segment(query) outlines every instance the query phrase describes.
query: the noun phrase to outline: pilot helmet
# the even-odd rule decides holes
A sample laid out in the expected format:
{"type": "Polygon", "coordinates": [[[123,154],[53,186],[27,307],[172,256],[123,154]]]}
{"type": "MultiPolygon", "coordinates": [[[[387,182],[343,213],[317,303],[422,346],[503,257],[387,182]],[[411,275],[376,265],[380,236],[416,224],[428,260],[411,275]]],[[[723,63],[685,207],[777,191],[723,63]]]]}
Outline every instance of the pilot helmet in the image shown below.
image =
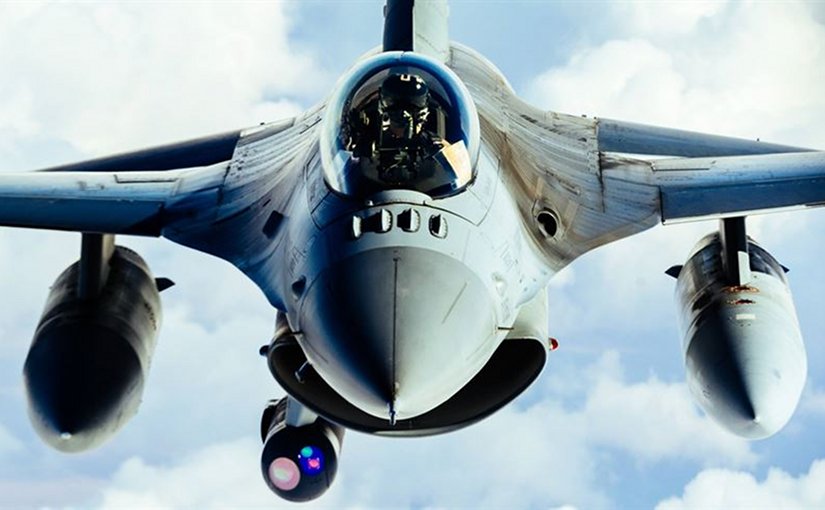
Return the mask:
{"type": "Polygon", "coordinates": [[[408,136],[419,133],[428,115],[429,88],[422,78],[414,74],[391,74],[382,83],[379,90],[379,100],[378,109],[382,119],[382,124],[390,128],[399,129],[408,136]]]}

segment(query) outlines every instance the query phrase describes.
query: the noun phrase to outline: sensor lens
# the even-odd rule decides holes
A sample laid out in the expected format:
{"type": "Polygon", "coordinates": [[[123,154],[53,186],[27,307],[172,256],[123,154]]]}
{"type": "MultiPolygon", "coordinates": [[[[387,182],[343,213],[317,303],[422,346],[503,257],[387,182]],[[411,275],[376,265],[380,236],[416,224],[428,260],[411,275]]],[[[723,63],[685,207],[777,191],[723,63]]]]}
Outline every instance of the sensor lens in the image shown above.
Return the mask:
{"type": "Polygon", "coordinates": [[[298,458],[302,471],[308,475],[315,475],[324,470],[324,458],[323,454],[319,448],[312,446],[305,446],[300,450],[300,454],[298,458]]]}
{"type": "Polygon", "coordinates": [[[268,471],[269,477],[274,486],[279,489],[285,491],[290,491],[296,488],[300,482],[300,471],[295,463],[291,460],[285,457],[279,457],[271,463],[268,471]]]}

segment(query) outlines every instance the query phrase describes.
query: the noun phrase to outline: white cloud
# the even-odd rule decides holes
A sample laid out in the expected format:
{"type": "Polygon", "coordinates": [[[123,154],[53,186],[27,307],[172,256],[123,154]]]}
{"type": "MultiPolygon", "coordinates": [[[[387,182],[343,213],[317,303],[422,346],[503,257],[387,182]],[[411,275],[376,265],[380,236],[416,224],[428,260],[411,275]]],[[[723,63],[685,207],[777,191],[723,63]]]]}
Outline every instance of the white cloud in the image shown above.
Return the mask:
{"type": "Polygon", "coordinates": [[[2,507],[19,509],[30,508],[46,509],[53,508],[78,508],[72,505],[84,501],[95,496],[101,488],[102,483],[101,479],[79,476],[68,475],[64,478],[57,480],[34,476],[30,476],[25,479],[0,480],[0,494],[2,494],[2,507]]]}
{"type": "Polygon", "coordinates": [[[263,482],[258,466],[260,451],[257,443],[250,438],[209,446],[186,456],[171,467],[149,465],[138,456],[123,463],[115,474],[110,487],[103,490],[101,508],[226,508],[254,507],[286,508],[287,504],[281,503],[271,495],[263,482]]]}
{"type": "Polygon", "coordinates": [[[630,26],[661,22],[662,32],[632,32],[635,38],[611,39],[595,47],[586,47],[574,54],[566,65],[548,70],[536,78],[528,94],[538,104],[555,110],[604,116],[747,137],[777,138],[788,143],[817,145],[825,136],[820,120],[825,109],[825,95],[821,94],[821,84],[825,78],[825,28],[815,20],[806,4],[787,2],[780,3],[748,2],[732,4],[723,9],[711,4],[679,2],[680,8],[649,3],[620,4],[616,9],[630,12],[630,26]],[[686,14],[681,9],[691,12],[678,32],[686,37],[672,39],[674,20],[686,14]],[[701,17],[708,23],[692,23],[701,17]]]}
{"type": "MultiPolygon", "coordinates": [[[[390,440],[349,433],[345,439],[338,480],[328,494],[316,502],[319,507],[370,507],[386,505],[432,507],[523,507],[569,503],[588,508],[609,506],[611,485],[602,480],[616,478],[608,459],[629,455],[652,465],[663,461],[686,458],[701,465],[741,466],[756,460],[747,443],[720,432],[691,406],[684,384],[664,384],[654,379],[631,383],[625,382],[619,356],[609,352],[583,371],[588,383],[583,405],[568,410],[553,397],[527,407],[510,406],[483,423],[448,436],[406,440],[390,440]]],[[[102,492],[103,506],[153,506],[170,507],[267,505],[278,502],[262,485],[258,468],[259,443],[244,438],[206,447],[199,452],[161,464],[135,458],[122,464],[108,486],[102,492]]]]}
{"type": "Polygon", "coordinates": [[[656,2],[643,1],[615,2],[609,5],[618,24],[618,29],[627,33],[666,37],[673,37],[688,34],[695,29],[697,24],[718,14],[725,6],[727,2],[723,0],[711,1],[698,1],[684,2],[671,0],[656,2]]]}
{"type": "MultiPolygon", "coordinates": [[[[628,452],[635,458],[647,461],[659,461],[665,459],[689,459],[695,462],[708,464],[721,463],[743,465],[752,465],[756,459],[747,442],[727,434],[707,417],[699,414],[692,402],[686,384],[665,383],[650,375],[646,381],[629,384],[615,377],[602,376],[595,380],[582,412],[588,425],[588,439],[593,442],[628,452]]],[[[607,357],[615,355],[608,352],[607,357]]]]}
{"type": "Polygon", "coordinates": [[[681,100],[686,80],[674,67],[673,57],[650,42],[642,39],[611,40],[596,48],[587,48],[574,55],[566,66],[549,70],[537,77],[528,92],[536,104],[558,111],[593,114],[597,113],[601,116],[626,117],[631,114],[635,117],[656,115],[660,121],[672,114],[672,106],[681,100]],[[641,104],[644,111],[638,111],[641,104]]]}
{"type": "MultiPolygon", "coordinates": [[[[648,338],[640,333],[669,326],[671,336],[660,339],[675,356],[680,356],[677,346],[681,343],[676,330],[677,308],[674,296],[675,280],[664,273],[672,265],[684,264],[691,249],[700,238],[717,228],[717,222],[703,222],[656,228],[598,249],[573,262],[570,267],[576,274],[575,285],[551,285],[549,291],[550,331],[591,331],[596,327],[610,330],[612,336],[609,344],[613,346],[620,340],[623,348],[652,350],[647,344],[648,338]]],[[[659,345],[655,351],[663,351],[659,345]]]]}
{"type": "Polygon", "coordinates": [[[51,4],[33,8],[4,5],[3,12],[11,18],[0,32],[0,68],[16,70],[0,79],[0,131],[22,139],[39,134],[67,139],[82,155],[98,154],[248,126],[296,114],[302,109],[286,96],[318,95],[318,86],[329,81],[310,56],[289,43],[289,10],[282,4],[246,4],[241,8],[234,4],[180,4],[51,4]]]}
{"type": "Polygon", "coordinates": [[[569,287],[575,284],[576,278],[575,270],[570,265],[566,266],[559,272],[554,275],[550,283],[551,288],[560,289],[569,287]]]}
{"type": "Polygon", "coordinates": [[[656,510],[679,510],[717,508],[736,509],[771,508],[799,509],[822,508],[825,503],[825,460],[818,460],[812,463],[808,472],[795,477],[780,469],[773,468],[769,470],[765,479],[760,482],[750,473],[717,469],[711,469],[700,472],[685,488],[681,497],[670,498],[657,505],[656,510]]]}

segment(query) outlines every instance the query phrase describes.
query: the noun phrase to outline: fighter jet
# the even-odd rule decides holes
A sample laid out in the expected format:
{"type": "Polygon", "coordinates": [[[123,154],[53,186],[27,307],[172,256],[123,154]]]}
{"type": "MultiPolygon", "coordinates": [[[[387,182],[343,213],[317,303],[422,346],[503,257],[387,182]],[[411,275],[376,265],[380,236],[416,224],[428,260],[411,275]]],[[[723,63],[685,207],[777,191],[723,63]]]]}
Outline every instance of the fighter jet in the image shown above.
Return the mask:
{"type": "Polygon", "coordinates": [[[287,397],[267,403],[261,419],[261,471],[266,484],[285,500],[304,501],[320,497],[334,481],[345,429],[386,436],[424,436],[454,431],[488,417],[523,392],[540,373],[555,343],[548,337],[545,289],[552,276],[585,252],[662,224],[718,218],[719,230],[700,240],[685,262],[667,271],[675,278],[688,383],[698,404],[722,427],[744,438],[766,438],[782,428],[794,412],[806,378],[806,356],[783,265],[747,234],[746,215],[825,204],[825,153],[809,149],[539,110],[517,98],[503,74],[474,50],[448,40],[446,1],[387,0],[382,46],[360,59],[341,77],[326,100],[299,116],[195,140],[31,172],[0,174],[0,225],[82,232],[81,255],[53,284],[23,368],[32,425],[45,442],[63,452],[83,451],[107,441],[137,412],[161,320],[160,293],[173,282],[154,276],[138,254],[115,243],[115,235],[158,236],[229,261],[253,281],[275,309],[276,331],[260,352],[287,397]]]}

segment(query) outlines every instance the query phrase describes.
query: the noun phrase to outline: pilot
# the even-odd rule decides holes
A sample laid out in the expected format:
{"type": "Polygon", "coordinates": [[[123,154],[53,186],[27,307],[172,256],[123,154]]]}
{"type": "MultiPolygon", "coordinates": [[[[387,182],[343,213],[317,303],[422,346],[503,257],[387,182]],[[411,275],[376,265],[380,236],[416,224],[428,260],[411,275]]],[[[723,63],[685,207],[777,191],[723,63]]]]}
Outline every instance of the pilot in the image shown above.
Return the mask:
{"type": "Polygon", "coordinates": [[[379,137],[373,156],[379,168],[379,178],[387,184],[401,185],[426,176],[422,175],[433,164],[426,160],[441,149],[444,144],[442,139],[427,129],[430,112],[430,93],[429,88],[422,78],[413,74],[391,74],[382,83],[379,90],[378,112],[380,119],[379,137]]]}
{"type": "Polygon", "coordinates": [[[435,156],[449,145],[439,133],[439,102],[432,97],[430,89],[424,79],[415,74],[391,73],[381,81],[374,94],[352,107],[347,116],[343,133],[346,147],[357,163],[358,172],[350,175],[351,179],[362,179],[363,185],[377,190],[391,188],[419,189],[438,179],[439,165],[435,156]]]}
{"type": "Polygon", "coordinates": [[[381,85],[379,91],[379,102],[378,109],[381,116],[381,129],[383,145],[391,145],[395,142],[400,143],[408,142],[421,133],[429,115],[429,88],[420,76],[409,74],[395,74],[387,77],[381,85]]]}

